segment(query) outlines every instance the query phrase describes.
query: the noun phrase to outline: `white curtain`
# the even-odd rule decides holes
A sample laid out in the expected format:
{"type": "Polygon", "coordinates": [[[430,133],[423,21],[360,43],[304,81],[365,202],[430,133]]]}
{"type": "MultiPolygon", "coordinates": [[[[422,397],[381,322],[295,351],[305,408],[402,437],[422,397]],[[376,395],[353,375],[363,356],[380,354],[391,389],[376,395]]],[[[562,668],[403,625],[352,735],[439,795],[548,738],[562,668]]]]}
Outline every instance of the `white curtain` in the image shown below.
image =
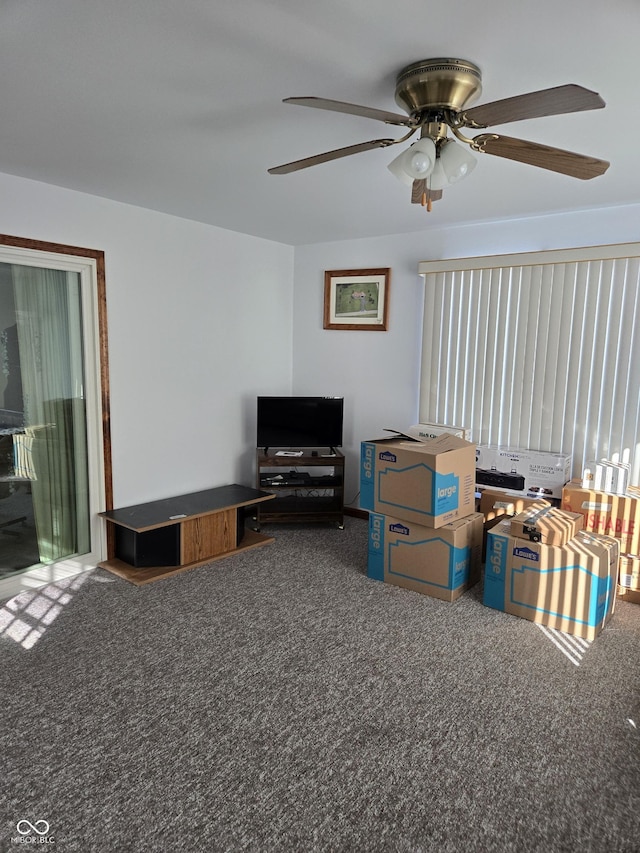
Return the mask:
{"type": "Polygon", "coordinates": [[[420,263],[419,271],[425,280],[425,296],[420,404],[420,420],[469,427],[473,442],[567,453],[573,456],[573,476],[579,476],[586,461],[604,457],[632,464],[632,483],[640,484],[640,323],[640,243],[574,250],[420,263]]]}
{"type": "Polygon", "coordinates": [[[40,561],[47,562],[90,551],[86,423],[84,402],[80,282],[78,273],[16,265],[12,266],[25,417],[26,434],[32,438],[31,453],[33,476],[31,484],[40,561]]]}

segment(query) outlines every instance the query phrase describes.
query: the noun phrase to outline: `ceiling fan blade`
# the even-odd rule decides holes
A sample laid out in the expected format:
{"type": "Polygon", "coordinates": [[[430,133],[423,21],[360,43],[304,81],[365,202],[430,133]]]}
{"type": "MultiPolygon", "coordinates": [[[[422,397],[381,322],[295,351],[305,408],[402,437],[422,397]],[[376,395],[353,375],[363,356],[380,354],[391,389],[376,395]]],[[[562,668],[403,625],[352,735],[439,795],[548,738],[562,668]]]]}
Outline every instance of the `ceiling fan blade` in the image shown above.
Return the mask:
{"type": "Polygon", "coordinates": [[[283,103],[298,105],[355,115],[382,121],[388,124],[407,126],[413,126],[417,123],[409,117],[377,109],[334,100],[315,97],[294,97],[285,99],[283,103]]]}
{"type": "Polygon", "coordinates": [[[353,145],[312,156],[268,169],[268,174],[285,174],[316,165],[376,148],[385,147],[394,144],[395,140],[389,139],[379,139],[353,145]]]}
{"type": "Polygon", "coordinates": [[[461,117],[465,126],[472,127],[484,127],[532,118],[603,108],[606,104],[599,94],[575,84],[565,85],[529,93],[485,104],[464,111],[461,117]]]}
{"type": "Polygon", "coordinates": [[[429,200],[434,201],[440,200],[443,194],[441,190],[428,190],[426,179],[417,179],[413,181],[411,199],[412,203],[422,204],[424,201],[426,204],[429,200]]]}
{"type": "Polygon", "coordinates": [[[533,142],[509,137],[491,134],[483,134],[474,138],[473,148],[481,152],[525,163],[584,180],[588,180],[603,174],[608,168],[610,164],[606,161],[533,142]]]}

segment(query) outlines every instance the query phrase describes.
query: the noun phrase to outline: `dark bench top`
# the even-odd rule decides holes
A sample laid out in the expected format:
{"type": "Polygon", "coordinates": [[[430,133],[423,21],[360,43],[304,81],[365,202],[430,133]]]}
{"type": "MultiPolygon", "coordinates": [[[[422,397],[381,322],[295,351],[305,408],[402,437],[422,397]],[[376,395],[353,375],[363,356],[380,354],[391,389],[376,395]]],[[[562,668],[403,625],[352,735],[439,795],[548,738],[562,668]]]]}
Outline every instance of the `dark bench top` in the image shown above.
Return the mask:
{"type": "Polygon", "coordinates": [[[107,520],[135,531],[142,531],[177,523],[184,520],[224,510],[257,503],[274,498],[274,494],[236,484],[232,484],[193,493],[107,511],[98,514],[107,520]]]}

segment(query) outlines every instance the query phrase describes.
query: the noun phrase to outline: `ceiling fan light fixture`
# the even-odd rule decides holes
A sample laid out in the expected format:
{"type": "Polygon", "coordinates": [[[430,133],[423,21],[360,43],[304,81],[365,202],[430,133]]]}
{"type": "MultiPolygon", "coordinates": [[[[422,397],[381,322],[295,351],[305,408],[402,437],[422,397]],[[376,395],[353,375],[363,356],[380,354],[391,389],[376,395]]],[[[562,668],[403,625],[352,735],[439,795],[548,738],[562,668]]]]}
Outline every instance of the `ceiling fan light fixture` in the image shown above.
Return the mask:
{"type": "Polygon", "coordinates": [[[428,185],[430,190],[442,190],[449,186],[449,181],[444,171],[440,157],[438,157],[431,173],[428,179],[428,185]]]}
{"type": "Polygon", "coordinates": [[[435,142],[429,137],[423,137],[415,142],[398,156],[388,165],[388,169],[403,183],[408,186],[412,186],[414,180],[426,179],[431,174],[436,163],[436,149],[435,142]]]}
{"type": "Polygon", "coordinates": [[[419,130],[420,138],[391,162],[387,168],[404,184],[411,187],[411,203],[427,200],[427,210],[433,201],[441,198],[443,189],[460,181],[470,174],[477,164],[469,149],[586,180],[602,175],[610,165],[608,161],[541,144],[490,132],[469,138],[463,134],[466,128],[477,129],[535,118],[604,108],[605,103],[598,93],[572,83],[531,92],[476,106],[471,106],[482,90],[480,68],[470,61],[446,57],[419,60],[404,68],[396,79],[396,100],[408,116],[365,106],[315,97],[286,98],[284,102],[373,119],[409,130],[402,138],[381,138],[328,151],[268,169],[269,174],[285,174],[362,152],[405,142],[419,130]],[[450,129],[457,141],[446,138],[450,129]]]}
{"type": "Polygon", "coordinates": [[[433,170],[436,160],[436,149],[434,141],[429,137],[423,137],[412,144],[408,150],[404,154],[403,168],[410,178],[420,180],[428,177],[433,170]]]}
{"type": "Polygon", "coordinates": [[[406,151],[404,151],[394,159],[387,167],[392,174],[405,185],[409,187],[413,186],[413,180],[404,169],[404,163],[406,151]]]}
{"type": "Polygon", "coordinates": [[[449,140],[441,146],[438,160],[441,166],[448,185],[453,184],[464,178],[471,173],[477,164],[477,160],[466,148],[452,140],[449,140]]]}

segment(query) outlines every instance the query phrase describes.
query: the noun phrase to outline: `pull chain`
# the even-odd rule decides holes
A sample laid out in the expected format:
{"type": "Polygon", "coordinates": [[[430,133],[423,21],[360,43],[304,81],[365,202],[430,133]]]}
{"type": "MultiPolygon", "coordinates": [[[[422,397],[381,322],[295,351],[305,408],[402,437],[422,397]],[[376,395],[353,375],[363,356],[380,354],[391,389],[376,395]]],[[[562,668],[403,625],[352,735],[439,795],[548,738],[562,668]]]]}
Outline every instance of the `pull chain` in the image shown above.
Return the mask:
{"type": "Polygon", "coordinates": [[[430,213],[432,210],[432,201],[430,193],[427,196],[427,192],[423,192],[422,196],[422,200],[421,202],[422,206],[426,208],[426,211],[430,213]]]}

